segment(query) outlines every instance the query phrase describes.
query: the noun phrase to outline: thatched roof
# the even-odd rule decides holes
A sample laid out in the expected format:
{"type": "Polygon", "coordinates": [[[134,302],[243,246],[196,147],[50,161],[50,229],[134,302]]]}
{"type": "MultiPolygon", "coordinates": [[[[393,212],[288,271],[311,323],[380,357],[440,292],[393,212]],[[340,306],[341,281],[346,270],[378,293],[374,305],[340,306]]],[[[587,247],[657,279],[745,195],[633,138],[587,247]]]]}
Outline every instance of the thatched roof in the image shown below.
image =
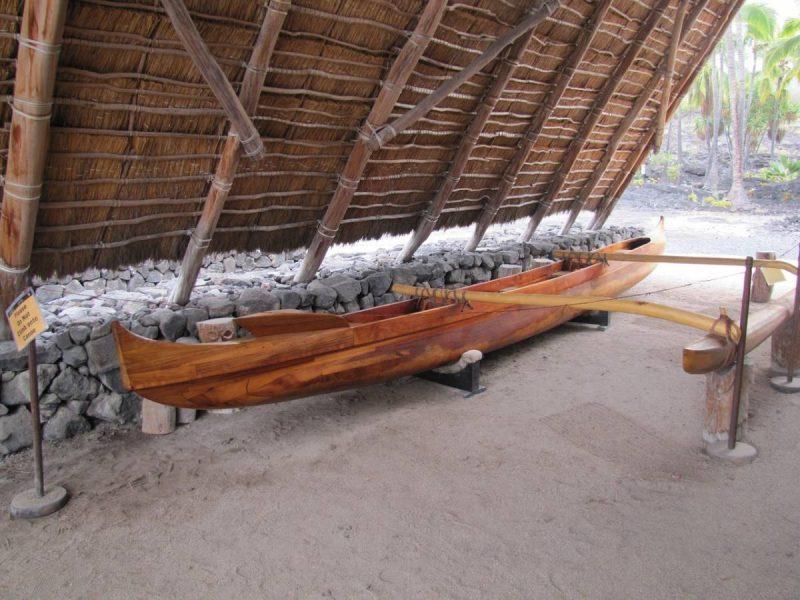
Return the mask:
{"type": "MultiPolygon", "coordinates": [[[[147,258],[180,259],[199,216],[226,137],[229,121],[183,48],[158,0],[70,0],[56,80],[54,109],[43,192],[39,209],[32,260],[33,273],[72,272],[92,265],[111,267],[147,258]]],[[[276,251],[308,245],[337,185],[337,179],[386,74],[425,5],[425,0],[295,0],[283,26],[254,120],[263,137],[266,154],[258,160],[243,159],[211,245],[211,251],[231,249],[276,251]]],[[[412,230],[447,175],[449,165],[499,62],[499,58],[391,143],[373,154],[336,239],[343,242],[412,230]]],[[[475,223],[532,119],[598,2],[567,0],[535,30],[526,51],[486,124],[460,181],[445,207],[438,228],[475,223]]],[[[544,125],[496,221],[506,221],[532,214],[610,74],[659,0],[614,0],[567,90],[544,125]]],[[[392,113],[400,116],[478,55],[540,2],[535,0],[452,0],[392,113]]],[[[566,211],[606,152],[606,146],[667,53],[678,0],[672,0],[591,133],[548,212],[566,211]]],[[[264,3],[251,0],[185,0],[195,23],[237,92],[265,12],[264,3]]],[[[677,56],[673,106],[729,19],[736,0],[695,0],[690,10],[703,5],[677,56]]],[[[592,210],[609,195],[609,188],[633,171],[640,148],[650,140],[660,99],[657,93],[623,139],[584,209],[592,210]]],[[[0,0],[0,69],[7,98],[13,94],[21,0],[0,0]]],[[[9,128],[4,127],[0,147],[7,148],[9,128]]],[[[7,102],[2,109],[3,123],[11,121],[7,102]]]]}

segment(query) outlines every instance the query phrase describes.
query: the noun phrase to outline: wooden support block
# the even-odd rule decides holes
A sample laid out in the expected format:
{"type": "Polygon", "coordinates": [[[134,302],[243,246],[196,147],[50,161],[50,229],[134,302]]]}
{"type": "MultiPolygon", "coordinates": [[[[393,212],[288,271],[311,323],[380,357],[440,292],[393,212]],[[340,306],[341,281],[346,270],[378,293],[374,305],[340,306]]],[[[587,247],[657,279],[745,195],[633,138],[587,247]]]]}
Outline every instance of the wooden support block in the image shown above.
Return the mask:
{"type": "Polygon", "coordinates": [[[523,269],[522,265],[507,264],[503,264],[498,267],[497,272],[497,277],[500,278],[521,273],[523,269]]]}
{"type": "MultiPolygon", "coordinates": [[[[706,375],[706,414],[703,429],[703,439],[708,444],[715,444],[727,440],[729,431],[735,374],[735,366],[731,366],[706,375]]],[[[753,372],[751,365],[745,364],[739,411],[739,439],[743,439],[749,406],[749,387],[752,382],[753,372]]]]}
{"type": "Polygon", "coordinates": [[[176,428],[176,408],[156,403],[149,400],[143,399],[142,404],[142,432],[147,434],[158,435],[168,434],[174,432],[176,428]]]}
{"type": "MultiPolygon", "coordinates": [[[[771,340],[771,366],[774,375],[786,375],[788,360],[795,347],[794,340],[794,319],[790,318],[777,329],[773,332],[771,340]]],[[[800,366],[800,356],[795,356],[795,364],[800,366]]]]}
{"type": "Polygon", "coordinates": [[[230,341],[235,339],[237,335],[237,326],[235,320],[229,317],[225,317],[203,321],[197,323],[198,337],[201,343],[208,343],[230,341]]]}
{"type": "Polygon", "coordinates": [[[178,408],[177,411],[177,423],[182,425],[191,423],[195,421],[197,417],[197,409],[192,409],[178,408]]]}
{"type": "MultiPolygon", "coordinates": [[[[761,268],[757,267],[753,275],[753,279],[751,301],[759,303],[767,303],[771,298],[774,286],[769,284],[761,268]]],[[[776,252],[756,252],[756,259],[776,260],[776,252]]]]}

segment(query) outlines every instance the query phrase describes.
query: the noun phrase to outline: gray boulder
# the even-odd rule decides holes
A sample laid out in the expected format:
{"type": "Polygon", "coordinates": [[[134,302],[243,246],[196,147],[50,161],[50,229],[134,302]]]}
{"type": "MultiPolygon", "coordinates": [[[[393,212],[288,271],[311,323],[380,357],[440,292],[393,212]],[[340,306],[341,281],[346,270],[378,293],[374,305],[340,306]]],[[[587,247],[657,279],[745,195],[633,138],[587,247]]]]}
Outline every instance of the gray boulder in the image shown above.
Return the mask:
{"type": "Polygon", "coordinates": [[[281,305],[280,299],[265,289],[259,288],[249,288],[242,291],[236,302],[236,312],[237,316],[243,316],[280,309],[281,305]]]}
{"type": "Polygon", "coordinates": [[[89,400],[97,394],[98,390],[98,386],[97,381],[81,374],[76,370],[70,367],[66,367],[53,381],[49,391],[57,396],[63,401],[74,400],[89,400]]]}
{"type": "Polygon", "coordinates": [[[84,344],[89,338],[91,333],[91,329],[85,325],[75,325],[69,328],[69,333],[70,337],[75,344],[80,345],[84,344]]]}
{"type": "Polygon", "coordinates": [[[62,359],[64,363],[72,367],[79,367],[87,363],[88,357],[86,351],[82,346],[73,346],[63,351],[62,355],[62,359]]]}
{"type": "Polygon", "coordinates": [[[67,406],[61,406],[52,418],[48,420],[43,429],[43,436],[45,440],[60,440],[70,438],[76,435],[90,431],[91,427],[88,421],[82,416],[74,412],[67,406]]]}
{"type": "Polygon", "coordinates": [[[174,341],[185,333],[186,329],[186,318],[182,312],[176,312],[166,308],[158,310],[154,313],[154,317],[158,320],[159,325],[159,330],[164,338],[171,341],[174,341]]]}
{"type": "Polygon", "coordinates": [[[92,374],[102,374],[119,368],[118,358],[115,343],[112,335],[106,335],[106,336],[91,340],[86,345],[86,349],[88,357],[88,366],[92,374]]]}
{"type": "Polygon", "coordinates": [[[380,296],[386,293],[391,288],[392,280],[389,274],[385,272],[379,272],[370,275],[364,279],[368,284],[370,292],[375,296],[380,296]]]}
{"type": "Polygon", "coordinates": [[[318,280],[314,280],[308,285],[307,290],[309,294],[313,297],[313,306],[316,308],[321,308],[325,309],[333,307],[336,302],[338,295],[334,289],[322,283],[318,280]]]}
{"type": "Polygon", "coordinates": [[[231,316],[234,313],[235,307],[234,303],[224,296],[207,296],[202,298],[197,302],[198,306],[207,310],[209,318],[218,318],[231,316]]]}
{"type": "Polygon", "coordinates": [[[361,286],[360,282],[350,277],[343,275],[335,275],[321,281],[324,285],[328,286],[336,291],[339,302],[346,303],[355,301],[361,293],[361,286]]]}
{"type": "Polygon", "coordinates": [[[138,321],[134,320],[131,326],[131,332],[142,337],[150,339],[157,339],[159,331],[159,327],[156,325],[145,325],[138,321]]]}
{"type": "Polygon", "coordinates": [[[193,336],[197,336],[197,323],[208,319],[208,311],[203,308],[197,308],[191,307],[189,308],[185,308],[181,311],[186,319],[186,328],[189,334],[193,336]]]}
{"type": "MultiPolygon", "coordinates": [[[[18,374],[11,380],[2,384],[2,390],[0,394],[0,399],[2,403],[8,406],[15,406],[29,404],[29,371],[26,370],[18,374]]],[[[43,364],[37,366],[38,386],[38,396],[41,398],[50,384],[59,372],[57,365],[43,364]]]]}
{"type": "Polygon", "coordinates": [[[9,415],[0,417],[0,456],[9,454],[32,445],[32,437],[31,416],[27,408],[21,407],[13,413],[9,415]]]}
{"type": "Polygon", "coordinates": [[[417,281],[417,274],[414,268],[403,266],[393,268],[391,272],[392,280],[393,284],[401,284],[414,285],[417,281]]]}
{"type": "Polygon", "coordinates": [[[133,421],[136,417],[140,408],[140,402],[137,396],[133,394],[127,394],[123,395],[112,393],[101,394],[92,401],[87,411],[88,416],[104,421],[119,424],[123,424],[133,421]]]}
{"type": "Polygon", "coordinates": [[[60,285],[46,284],[38,288],[35,293],[37,300],[42,303],[48,303],[61,298],[63,295],[64,288],[60,285]]]}
{"type": "Polygon", "coordinates": [[[295,290],[277,290],[273,293],[279,300],[281,309],[296,309],[300,307],[301,303],[301,296],[295,290]]]}

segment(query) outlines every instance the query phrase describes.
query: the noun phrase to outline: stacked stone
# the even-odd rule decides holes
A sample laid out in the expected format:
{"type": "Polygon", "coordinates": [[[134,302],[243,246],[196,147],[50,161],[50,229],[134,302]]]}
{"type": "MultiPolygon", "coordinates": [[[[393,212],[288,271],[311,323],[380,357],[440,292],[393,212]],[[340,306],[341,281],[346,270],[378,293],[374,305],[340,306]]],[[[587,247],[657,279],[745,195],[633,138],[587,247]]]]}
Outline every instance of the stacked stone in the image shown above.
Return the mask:
{"type": "MultiPolygon", "coordinates": [[[[307,284],[293,284],[294,274],[302,259],[302,252],[275,254],[226,254],[207,257],[190,306],[170,306],[167,301],[177,266],[173,263],[148,261],[137,266],[112,271],[93,269],[77,277],[33,282],[50,328],[37,342],[39,389],[45,440],[61,439],[85,432],[101,421],[121,426],[139,419],[141,398],[123,388],[111,326],[113,319],[142,337],[197,344],[197,322],[212,318],[245,315],[279,309],[295,309],[342,314],[398,301],[390,289],[393,282],[452,289],[497,278],[501,265],[520,265],[524,270],[548,262],[554,249],[590,250],[640,234],[641,230],[613,228],[605,231],[550,237],[523,244],[489,238],[479,252],[460,252],[461,241],[442,242],[425,247],[418,259],[398,267],[393,263],[400,248],[371,254],[331,255],[318,278],[307,284]]],[[[13,342],[0,342],[0,456],[31,445],[27,394],[29,377],[25,353],[17,353],[13,342]]]]}

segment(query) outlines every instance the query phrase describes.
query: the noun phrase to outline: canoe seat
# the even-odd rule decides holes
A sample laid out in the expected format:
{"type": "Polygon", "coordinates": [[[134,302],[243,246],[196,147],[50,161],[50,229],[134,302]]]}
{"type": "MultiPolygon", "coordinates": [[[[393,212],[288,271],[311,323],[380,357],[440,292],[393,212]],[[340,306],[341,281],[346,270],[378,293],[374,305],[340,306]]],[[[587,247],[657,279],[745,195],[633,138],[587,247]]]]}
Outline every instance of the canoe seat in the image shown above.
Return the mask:
{"type": "Polygon", "coordinates": [[[315,331],[350,327],[350,323],[341,316],[328,313],[313,313],[299,310],[288,309],[284,310],[272,311],[236,318],[236,324],[248,330],[253,336],[258,337],[315,331]]]}

